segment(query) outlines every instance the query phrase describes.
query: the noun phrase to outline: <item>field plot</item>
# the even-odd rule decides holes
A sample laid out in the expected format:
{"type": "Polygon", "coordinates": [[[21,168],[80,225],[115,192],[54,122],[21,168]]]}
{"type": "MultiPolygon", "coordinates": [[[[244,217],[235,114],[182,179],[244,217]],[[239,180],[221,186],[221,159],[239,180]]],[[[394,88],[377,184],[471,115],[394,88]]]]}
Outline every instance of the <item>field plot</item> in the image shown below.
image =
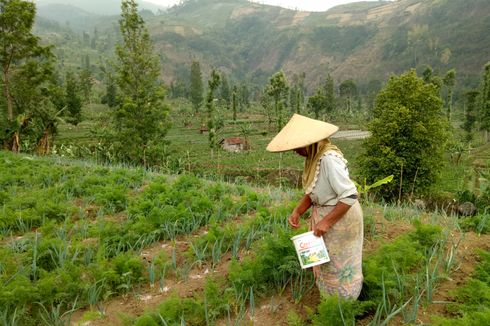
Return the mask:
{"type": "Polygon", "coordinates": [[[424,212],[411,207],[385,206],[363,203],[365,219],[364,286],[359,301],[340,301],[335,297],[321,299],[309,270],[301,270],[290,236],[306,231],[306,222],[301,230],[293,231],[287,227],[286,219],[301,194],[297,191],[271,188],[257,188],[220,182],[211,182],[188,175],[168,176],[139,169],[100,165],[51,157],[41,158],[0,152],[0,283],[0,324],[5,325],[336,325],[357,323],[363,325],[423,323],[469,325],[474,321],[489,322],[489,303],[490,237],[486,234],[488,227],[462,232],[459,218],[441,213],[424,212]]]}

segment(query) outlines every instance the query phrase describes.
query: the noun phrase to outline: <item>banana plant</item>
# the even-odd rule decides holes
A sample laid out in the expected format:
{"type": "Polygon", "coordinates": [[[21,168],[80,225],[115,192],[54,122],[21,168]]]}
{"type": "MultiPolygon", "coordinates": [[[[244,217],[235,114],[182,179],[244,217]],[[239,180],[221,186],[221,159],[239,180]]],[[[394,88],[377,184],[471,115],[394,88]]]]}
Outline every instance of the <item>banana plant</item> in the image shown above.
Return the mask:
{"type": "Polygon", "coordinates": [[[368,185],[366,182],[366,178],[363,179],[363,181],[362,185],[354,181],[355,186],[356,185],[358,192],[359,196],[363,196],[366,201],[368,198],[368,193],[371,189],[379,187],[385,184],[390,183],[393,179],[394,175],[390,175],[373,183],[374,184],[368,185]]]}

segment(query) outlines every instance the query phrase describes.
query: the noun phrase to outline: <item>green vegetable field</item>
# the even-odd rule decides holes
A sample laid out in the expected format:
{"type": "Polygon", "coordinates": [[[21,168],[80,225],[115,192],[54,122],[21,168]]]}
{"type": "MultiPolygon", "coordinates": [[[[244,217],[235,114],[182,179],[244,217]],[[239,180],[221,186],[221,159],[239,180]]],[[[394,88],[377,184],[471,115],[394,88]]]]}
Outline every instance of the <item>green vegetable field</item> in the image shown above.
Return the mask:
{"type": "Polygon", "coordinates": [[[337,325],[357,323],[373,325],[408,323],[429,323],[439,325],[471,325],[476,319],[485,323],[490,319],[488,269],[490,261],[488,228],[471,227],[470,218],[463,219],[440,212],[428,213],[409,206],[382,205],[365,202],[364,285],[359,301],[340,301],[335,297],[321,300],[310,270],[301,270],[290,236],[306,231],[306,222],[300,230],[293,231],[287,227],[286,218],[302,194],[298,191],[263,188],[209,181],[188,175],[171,176],[136,168],[102,165],[54,157],[40,157],[0,152],[0,283],[0,324],[5,325],[182,325],[337,325]]]}

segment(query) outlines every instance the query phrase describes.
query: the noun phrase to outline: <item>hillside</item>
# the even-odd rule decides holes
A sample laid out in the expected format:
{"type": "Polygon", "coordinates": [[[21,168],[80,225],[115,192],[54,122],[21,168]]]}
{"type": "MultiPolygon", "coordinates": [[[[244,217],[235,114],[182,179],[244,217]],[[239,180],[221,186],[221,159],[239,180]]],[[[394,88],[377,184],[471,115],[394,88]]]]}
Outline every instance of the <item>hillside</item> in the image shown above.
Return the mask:
{"type": "MultiPolygon", "coordinates": [[[[101,15],[118,15],[120,12],[121,0],[35,0],[34,2],[37,4],[38,8],[48,8],[54,5],[62,5],[74,7],[81,9],[92,14],[101,15]]],[[[165,8],[149,2],[138,0],[136,1],[141,8],[153,11],[163,10],[167,8],[165,8]]]]}
{"type": "MultiPolygon", "coordinates": [[[[490,19],[490,4],[485,0],[454,1],[448,0],[413,0],[362,2],[335,7],[325,12],[301,12],[239,0],[193,0],[155,15],[147,14],[145,18],[163,66],[163,77],[166,81],[187,80],[190,63],[194,60],[199,60],[206,76],[211,67],[216,67],[232,76],[236,80],[245,80],[251,84],[263,85],[271,75],[280,69],[284,69],[289,76],[306,72],[306,85],[312,87],[328,70],[337,81],[353,79],[365,85],[374,80],[384,81],[391,73],[399,73],[412,67],[422,68],[426,64],[432,66],[436,73],[443,74],[449,69],[456,68],[459,88],[476,84],[483,66],[489,60],[490,46],[490,19]]],[[[92,31],[96,25],[106,36],[112,32],[116,38],[114,26],[117,22],[117,16],[105,18],[101,23],[87,23],[85,31],[92,31]]],[[[45,15],[40,8],[39,15],[45,15]]],[[[112,53],[109,48],[105,55],[112,53]]]]}

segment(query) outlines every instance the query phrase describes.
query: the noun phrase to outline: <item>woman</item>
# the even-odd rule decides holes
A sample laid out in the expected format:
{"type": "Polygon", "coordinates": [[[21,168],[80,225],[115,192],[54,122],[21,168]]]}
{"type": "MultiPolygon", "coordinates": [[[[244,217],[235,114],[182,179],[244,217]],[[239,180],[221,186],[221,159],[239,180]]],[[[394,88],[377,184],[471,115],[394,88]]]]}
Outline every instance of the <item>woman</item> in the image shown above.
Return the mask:
{"type": "Polygon", "coordinates": [[[363,279],[362,270],[363,221],[361,208],[357,200],[357,189],[349,177],[347,162],[338,148],[330,143],[329,137],[337,131],[338,127],[334,125],[295,114],[286,125],[267,146],[267,151],[276,152],[293,150],[300,155],[305,157],[305,162],[302,181],[305,194],[288,219],[290,226],[298,229],[300,217],[312,206],[311,223],[311,228],[316,236],[322,236],[329,252],[330,262],[313,267],[317,285],[322,295],[336,295],[340,297],[357,299],[361,291],[363,279]]]}

